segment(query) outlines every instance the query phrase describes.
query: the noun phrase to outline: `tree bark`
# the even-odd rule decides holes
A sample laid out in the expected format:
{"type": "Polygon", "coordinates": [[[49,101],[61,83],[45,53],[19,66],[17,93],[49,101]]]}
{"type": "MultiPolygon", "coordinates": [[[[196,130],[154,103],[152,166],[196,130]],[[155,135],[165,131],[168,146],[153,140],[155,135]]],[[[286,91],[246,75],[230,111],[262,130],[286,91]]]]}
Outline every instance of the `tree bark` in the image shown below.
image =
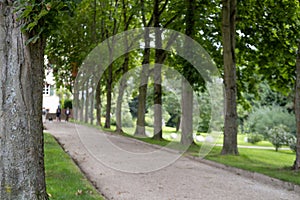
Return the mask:
{"type": "Polygon", "coordinates": [[[89,100],[90,96],[89,91],[90,86],[91,88],[90,84],[90,80],[89,78],[86,82],[85,95],[84,100],[85,98],[85,105],[84,109],[85,107],[84,122],[87,123],[88,123],[89,113],[89,102],[90,104],[89,100]]]}
{"type": "Polygon", "coordinates": [[[123,66],[123,75],[120,82],[118,98],[117,97],[116,114],[116,132],[120,133],[123,132],[122,129],[122,102],[124,94],[124,90],[125,90],[127,85],[126,82],[127,82],[127,78],[126,73],[128,72],[129,58],[129,53],[126,53],[125,56],[123,66]]]}
{"type": "Polygon", "coordinates": [[[150,49],[148,48],[144,50],[144,58],[142,67],[141,78],[141,82],[139,87],[138,104],[137,119],[137,123],[136,130],[134,135],[139,136],[145,136],[145,121],[146,103],[147,91],[148,87],[149,71],[149,65],[148,65],[150,57],[150,49]]]}
{"type": "Polygon", "coordinates": [[[235,48],[235,32],[236,10],[236,0],[223,0],[222,15],[222,27],[223,49],[224,75],[225,91],[225,112],[224,135],[223,148],[221,154],[229,154],[238,155],[237,140],[237,105],[236,101],[237,91],[236,81],[235,48]]]}
{"type": "Polygon", "coordinates": [[[299,42],[298,49],[296,63],[296,74],[295,99],[295,108],[296,126],[296,133],[297,138],[296,147],[296,157],[293,168],[298,171],[300,167],[300,44],[299,42]]]}
{"type": "MultiPolygon", "coordinates": [[[[185,145],[189,145],[193,143],[194,142],[193,137],[193,91],[188,81],[184,78],[182,78],[182,92],[181,103],[182,107],[181,128],[181,144],[185,145]]],[[[195,25],[194,15],[195,11],[195,0],[185,0],[186,4],[186,27],[185,34],[190,37],[194,39],[195,29],[194,27],[195,25]]],[[[189,70],[187,69],[193,67],[187,62],[185,62],[183,68],[184,73],[185,72],[189,70]]],[[[190,48],[188,43],[186,41],[185,44],[185,48],[188,53],[191,54],[190,48]]],[[[190,57],[193,55],[189,55],[190,57]]],[[[185,76],[188,77],[189,75],[185,76]]]]}
{"type": "Polygon", "coordinates": [[[25,41],[34,35],[34,31],[30,34],[21,33],[21,28],[23,24],[23,20],[17,20],[18,15],[15,11],[15,4],[10,1],[1,1],[0,4],[0,93],[0,189],[0,199],[7,200],[7,199],[16,200],[22,199],[39,200],[48,199],[46,189],[44,167],[43,133],[41,112],[42,108],[42,95],[44,71],[43,65],[45,41],[42,36],[36,43],[25,46],[25,41]]]}
{"type": "Polygon", "coordinates": [[[162,70],[162,65],[161,67],[162,62],[161,57],[164,53],[165,52],[161,49],[162,47],[162,32],[160,29],[160,23],[159,0],[155,0],[154,3],[154,9],[153,13],[154,23],[154,27],[156,27],[155,34],[155,56],[154,77],[154,138],[159,140],[163,138],[162,133],[162,88],[161,84],[162,80],[161,74],[162,70]]]}
{"type": "Polygon", "coordinates": [[[193,96],[193,91],[188,81],[184,78],[182,78],[182,108],[181,127],[181,144],[185,145],[189,145],[193,143],[193,96]]]}
{"type": "Polygon", "coordinates": [[[95,83],[94,79],[95,79],[93,76],[92,83],[91,91],[92,89],[90,96],[90,124],[93,125],[94,121],[94,98],[95,100],[94,89],[95,88],[94,85],[95,84],[94,81],[95,83]]]}
{"type": "Polygon", "coordinates": [[[82,88],[81,92],[82,92],[81,96],[81,100],[79,100],[80,107],[79,108],[79,121],[82,122],[84,121],[84,116],[85,102],[85,97],[83,96],[84,94],[84,88],[82,88]]]}
{"type": "Polygon", "coordinates": [[[100,84],[101,86],[101,80],[99,80],[97,84],[96,92],[95,96],[96,94],[95,100],[96,98],[96,106],[95,104],[96,110],[96,123],[98,126],[102,126],[101,121],[101,89],[100,84]]]}
{"type": "Polygon", "coordinates": [[[106,108],[105,123],[104,128],[110,128],[111,122],[110,124],[111,116],[111,108],[112,92],[112,81],[113,77],[112,73],[113,69],[113,64],[110,64],[109,68],[108,69],[108,75],[106,89],[106,98],[107,102],[106,104],[106,108]]]}
{"type": "MultiPolygon", "coordinates": [[[[146,29],[144,34],[145,46],[142,65],[141,80],[140,87],[139,85],[138,106],[137,116],[136,129],[134,135],[139,136],[145,136],[145,119],[146,105],[146,101],[148,85],[149,73],[150,53],[150,48],[146,48],[150,46],[150,40],[149,31],[150,30],[146,29]]],[[[150,26],[151,22],[151,20],[150,20],[147,25],[146,20],[146,14],[144,6],[144,0],[141,0],[142,19],[144,27],[146,27],[150,26]]]]}
{"type": "MultiPolygon", "coordinates": [[[[116,112],[116,132],[119,133],[123,132],[122,127],[122,103],[124,92],[127,86],[126,81],[127,83],[127,78],[126,73],[128,72],[129,68],[129,53],[126,53],[124,56],[123,69],[123,75],[120,82],[119,90],[119,94],[117,99],[116,112]]],[[[128,29],[132,18],[130,16],[128,19],[127,14],[127,3],[129,3],[124,1],[126,0],[122,0],[122,11],[124,23],[124,31],[125,33],[128,29]]],[[[129,35],[125,34],[126,38],[125,36],[124,44],[127,49],[128,47],[128,36],[129,35]]]]}

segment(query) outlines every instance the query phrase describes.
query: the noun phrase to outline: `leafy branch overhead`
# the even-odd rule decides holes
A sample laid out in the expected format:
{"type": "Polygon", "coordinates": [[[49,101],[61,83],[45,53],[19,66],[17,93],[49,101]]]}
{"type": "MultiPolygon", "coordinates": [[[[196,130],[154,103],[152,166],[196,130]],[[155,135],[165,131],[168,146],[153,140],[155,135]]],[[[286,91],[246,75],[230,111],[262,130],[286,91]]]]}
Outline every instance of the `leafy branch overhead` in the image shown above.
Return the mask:
{"type": "Polygon", "coordinates": [[[62,11],[67,11],[71,14],[75,4],[80,2],[80,0],[74,0],[76,1],[68,0],[62,0],[64,1],[56,0],[41,0],[37,1],[19,0],[15,1],[16,7],[16,11],[19,15],[18,20],[22,20],[24,22],[22,28],[21,27],[22,32],[29,33],[29,38],[26,42],[26,46],[30,43],[35,43],[42,35],[49,36],[51,30],[55,29],[55,24],[56,16],[62,11]]]}

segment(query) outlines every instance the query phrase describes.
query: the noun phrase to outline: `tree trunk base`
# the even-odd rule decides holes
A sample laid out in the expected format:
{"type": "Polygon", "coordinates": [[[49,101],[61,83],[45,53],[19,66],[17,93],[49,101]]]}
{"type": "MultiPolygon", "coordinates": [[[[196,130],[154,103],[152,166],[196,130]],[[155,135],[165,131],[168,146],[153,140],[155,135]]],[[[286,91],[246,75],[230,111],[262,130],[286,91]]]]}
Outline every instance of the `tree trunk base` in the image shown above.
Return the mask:
{"type": "Polygon", "coordinates": [[[295,161],[292,167],[292,170],[299,171],[300,169],[300,163],[298,163],[295,161]]]}
{"type": "Polygon", "coordinates": [[[232,155],[239,156],[239,153],[237,149],[224,149],[223,147],[221,154],[222,155],[232,155]]]}

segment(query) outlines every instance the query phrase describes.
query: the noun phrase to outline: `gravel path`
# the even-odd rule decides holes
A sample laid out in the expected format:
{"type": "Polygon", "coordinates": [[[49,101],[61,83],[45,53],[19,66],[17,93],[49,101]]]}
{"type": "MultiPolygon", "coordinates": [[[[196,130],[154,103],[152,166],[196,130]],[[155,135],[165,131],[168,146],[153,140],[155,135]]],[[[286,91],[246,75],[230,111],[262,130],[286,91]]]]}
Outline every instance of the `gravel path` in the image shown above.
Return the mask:
{"type": "Polygon", "coordinates": [[[122,200],[197,200],[201,199],[210,200],[300,200],[300,191],[291,191],[250,178],[222,169],[185,157],[180,156],[180,154],[160,149],[136,140],[111,134],[104,133],[94,128],[62,122],[46,122],[47,131],[56,137],[63,147],[77,163],[82,170],[96,187],[107,199],[122,200]]]}

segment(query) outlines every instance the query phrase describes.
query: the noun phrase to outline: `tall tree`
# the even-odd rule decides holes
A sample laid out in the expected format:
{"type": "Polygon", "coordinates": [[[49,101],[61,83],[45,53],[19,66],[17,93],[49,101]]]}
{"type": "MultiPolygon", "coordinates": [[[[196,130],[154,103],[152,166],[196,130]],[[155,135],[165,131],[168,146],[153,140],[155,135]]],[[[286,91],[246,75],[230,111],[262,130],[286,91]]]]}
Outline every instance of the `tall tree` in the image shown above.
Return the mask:
{"type": "Polygon", "coordinates": [[[296,134],[297,138],[296,147],[296,158],[294,164],[294,168],[295,170],[299,170],[300,166],[300,45],[299,43],[298,48],[296,63],[296,75],[295,94],[295,107],[296,125],[296,134]]]}
{"type": "MultiPolygon", "coordinates": [[[[130,54],[128,51],[124,56],[124,60],[122,66],[122,71],[123,75],[120,82],[118,98],[117,97],[116,114],[116,132],[122,132],[122,102],[124,94],[124,90],[126,89],[127,76],[126,73],[127,73],[129,69],[130,54]]],[[[122,11],[123,19],[122,17],[124,29],[123,27],[124,32],[128,31],[131,22],[134,16],[133,12],[130,15],[128,8],[129,1],[127,0],[122,0],[122,11]]],[[[125,48],[129,48],[128,40],[128,36],[125,32],[124,44],[125,48]]],[[[133,10],[135,9],[130,9],[133,10]]]]}
{"type": "Polygon", "coordinates": [[[223,51],[224,73],[225,95],[225,113],[224,136],[222,154],[229,154],[238,155],[237,140],[237,100],[236,102],[237,95],[236,72],[235,44],[236,18],[236,14],[237,10],[236,5],[236,0],[222,0],[222,31],[223,51]]]}
{"type": "MultiPolygon", "coordinates": [[[[183,77],[182,80],[182,93],[181,102],[182,106],[181,129],[181,144],[186,145],[193,143],[193,89],[192,89],[190,84],[187,80],[187,79],[183,77]]],[[[195,27],[194,29],[195,22],[195,1],[193,0],[185,0],[186,5],[185,24],[186,22],[185,34],[190,37],[193,38],[195,37],[195,27]]],[[[183,68],[183,72],[186,78],[187,77],[191,74],[188,74],[193,67],[190,63],[186,62],[184,62],[183,68]]],[[[191,54],[191,50],[187,41],[185,41],[185,48],[188,53],[191,54]]],[[[188,55],[191,56],[193,55],[188,55]]]]}
{"type": "MultiPolygon", "coordinates": [[[[155,34],[155,56],[154,77],[154,138],[157,139],[162,139],[162,88],[161,84],[162,80],[161,74],[162,70],[161,69],[161,65],[163,61],[159,58],[164,54],[164,51],[160,48],[162,48],[162,31],[160,28],[160,13],[161,13],[159,9],[160,0],[155,0],[154,3],[153,18],[154,23],[154,27],[156,27],[155,34]]],[[[165,4],[167,4],[167,0],[166,0],[165,4]]]]}
{"type": "Polygon", "coordinates": [[[119,0],[114,0],[113,2],[112,0],[110,7],[112,7],[112,9],[109,13],[109,15],[108,19],[113,21],[112,27],[106,27],[107,38],[112,35],[113,39],[111,40],[111,44],[108,43],[109,53],[109,60],[111,64],[109,65],[108,70],[106,86],[106,101],[107,99],[106,106],[105,123],[104,127],[106,128],[110,128],[111,122],[111,110],[112,94],[113,74],[113,66],[114,66],[112,58],[113,58],[114,49],[115,43],[114,35],[116,35],[118,31],[120,25],[118,22],[122,21],[119,19],[118,8],[120,3],[119,0]],[[111,32],[109,31],[111,28],[111,32]]]}
{"type": "MultiPolygon", "coordinates": [[[[138,98],[138,102],[137,119],[136,126],[135,135],[140,136],[144,136],[145,134],[145,122],[146,102],[147,92],[148,86],[149,72],[150,54],[151,52],[149,47],[150,45],[150,34],[148,29],[145,29],[144,36],[145,46],[143,54],[142,69],[140,77],[140,82],[138,98]]],[[[145,3],[144,0],[141,0],[141,8],[142,22],[144,27],[150,27],[152,24],[153,19],[152,16],[148,22],[147,23],[146,15],[147,15],[145,7],[145,3]]]]}
{"type": "MultiPolygon", "coordinates": [[[[41,200],[48,199],[46,189],[44,167],[43,135],[41,114],[42,104],[42,93],[44,72],[43,68],[44,56],[45,38],[43,34],[38,34],[38,26],[44,26],[44,19],[37,20],[37,26],[32,27],[32,29],[28,27],[24,18],[20,17],[20,11],[16,12],[17,6],[25,6],[19,2],[17,3],[11,1],[0,1],[0,8],[0,81],[0,99],[1,103],[0,108],[0,184],[0,199],[22,199],[41,200]],[[26,31],[21,31],[23,25],[26,31]]],[[[47,12],[45,5],[40,7],[42,1],[28,1],[26,4],[32,8],[35,13],[29,13],[37,16],[42,12],[47,12]]]]}

